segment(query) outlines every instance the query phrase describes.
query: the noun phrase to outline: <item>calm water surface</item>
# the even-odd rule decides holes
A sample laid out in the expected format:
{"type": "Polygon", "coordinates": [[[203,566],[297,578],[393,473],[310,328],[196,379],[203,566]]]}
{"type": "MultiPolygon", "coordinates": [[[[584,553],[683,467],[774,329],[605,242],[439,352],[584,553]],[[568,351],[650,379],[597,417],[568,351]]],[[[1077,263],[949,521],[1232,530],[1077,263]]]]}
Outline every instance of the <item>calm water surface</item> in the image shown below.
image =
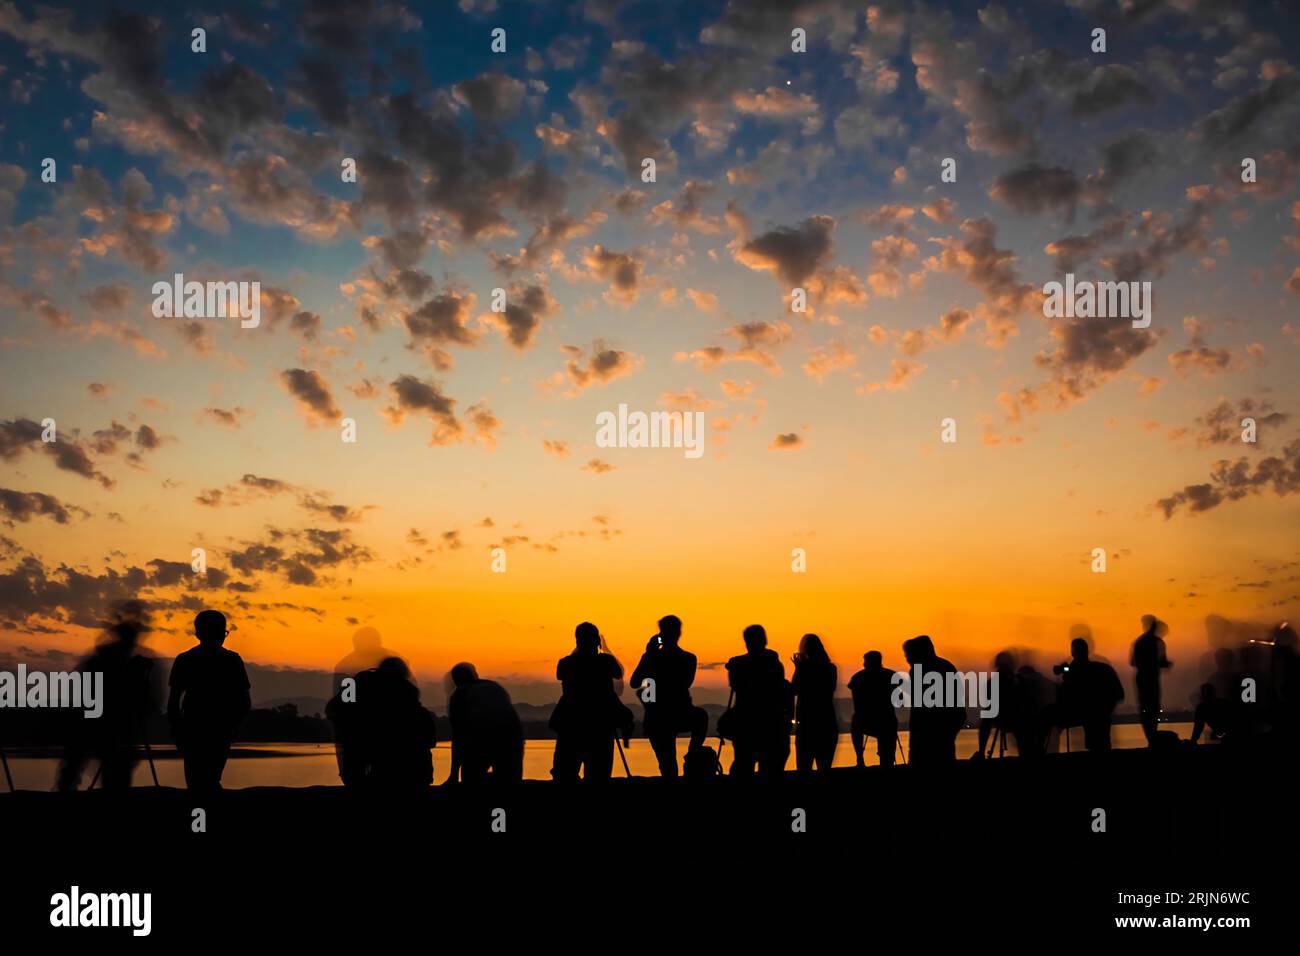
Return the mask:
{"type": "MultiPolygon", "coordinates": [[[[265,755],[232,758],[226,768],[222,784],[228,788],[268,786],[295,787],[339,785],[333,744],[284,743],[241,745],[240,749],[265,755]]],[[[58,758],[25,758],[10,754],[9,761],[16,788],[33,790],[52,790],[58,758]]],[[[530,779],[549,779],[554,745],[553,740],[530,740],[525,743],[524,775],[530,779]]],[[[647,740],[634,738],[625,752],[632,775],[657,776],[657,766],[647,740]]],[[[170,747],[155,747],[157,773],[162,786],[184,787],[181,764],[170,747]]],[[[1113,745],[1118,748],[1145,747],[1145,739],[1139,724],[1118,724],[1112,728],[1113,745]]],[[[435,784],[445,782],[450,768],[450,744],[441,744],[434,751],[435,784]]],[[[958,759],[969,758],[977,749],[977,730],[965,729],[957,737],[958,759]]],[[[855,762],[848,734],[843,734],[836,752],[834,766],[850,766],[855,762]]],[[[147,787],[152,781],[147,763],[142,762],[135,769],[134,785],[147,787]]],[[[1184,739],[1190,737],[1191,723],[1166,723],[1160,729],[1176,731],[1184,739]]],[[[877,765],[874,739],[867,740],[867,765],[877,765]]],[[[1072,731],[1072,747],[1082,748],[1081,730],[1072,731]]],[[[687,738],[678,739],[679,763],[686,750],[687,738]]],[[[623,766],[615,752],[615,776],[623,775],[623,766]]],[[[729,744],[723,751],[724,767],[730,764],[731,752],[729,744]]],[[[83,785],[88,784],[95,771],[93,763],[87,769],[83,785]]],[[[905,749],[908,744],[908,735],[903,731],[899,736],[905,749]]],[[[1008,754],[1014,753],[1014,745],[1008,744],[1008,754]]],[[[793,751],[788,766],[793,769],[793,751]]],[[[710,745],[716,745],[716,738],[711,738],[710,745]]]]}

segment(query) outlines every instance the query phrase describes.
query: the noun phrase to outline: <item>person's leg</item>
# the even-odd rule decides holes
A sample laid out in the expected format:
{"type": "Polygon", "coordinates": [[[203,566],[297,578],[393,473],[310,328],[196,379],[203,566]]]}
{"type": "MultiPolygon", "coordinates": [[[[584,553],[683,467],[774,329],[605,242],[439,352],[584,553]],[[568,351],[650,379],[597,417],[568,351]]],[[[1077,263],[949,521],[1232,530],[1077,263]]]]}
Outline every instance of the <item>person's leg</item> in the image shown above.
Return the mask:
{"type": "Polygon", "coordinates": [[[818,749],[817,763],[819,771],[829,772],[833,765],[834,757],[838,744],[838,727],[828,727],[825,731],[818,749]]]}
{"type": "Polygon", "coordinates": [[[690,749],[696,749],[705,745],[707,737],[709,718],[708,713],[703,707],[695,706],[688,712],[689,724],[687,728],[690,733],[690,749]]]}
{"type": "Polygon", "coordinates": [[[553,763],[551,775],[554,780],[562,782],[572,782],[578,779],[582,756],[571,734],[564,734],[557,737],[553,757],[553,763]]]}
{"type": "Polygon", "coordinates": [[[614,744],[612,733],[601,737],[595,737],[591,739],[587,748],[584,763],[584,780],[591,782],[609,780],[612,776],[614,744]]]}
{"type": "Polygon", "coordinates": [[[894,766],[897,747],[897,729],[881,728],[876,735],[877,745],[877,754],[880,766],[894,766]]]}
{"type": "Polygon", "coordinates": [[[750,778],[754,775],[755,765],[759,762],[753,740],[747,734],[743,736],[738,735],[732,742],[733,756],[729,772],[731,776],[737,777],[750,778]]]}
{"type": "Polygon", "coordinates": [[[661,776],[673,778],[678,777],[678,769],[676,753],[676,736],[674,732],[657,729],[654,735],[649,740],[657,761],[661,776]]]}
{"type": "Polygon", "coordinates": [[[1098,718],[1090,719],[1088,723],[1084,725],[1085,747],[1090,751],[1106,752],[1111,750],[1110,716],[1106,715],[1098,718]]]}
{"type": "Polygon", "coordinates": [[[795,739],[796,770],[801,773],[812,771],[814,754],[812,744],[808,737],[807,733],[801,730],[796,732],[795,739]]]}

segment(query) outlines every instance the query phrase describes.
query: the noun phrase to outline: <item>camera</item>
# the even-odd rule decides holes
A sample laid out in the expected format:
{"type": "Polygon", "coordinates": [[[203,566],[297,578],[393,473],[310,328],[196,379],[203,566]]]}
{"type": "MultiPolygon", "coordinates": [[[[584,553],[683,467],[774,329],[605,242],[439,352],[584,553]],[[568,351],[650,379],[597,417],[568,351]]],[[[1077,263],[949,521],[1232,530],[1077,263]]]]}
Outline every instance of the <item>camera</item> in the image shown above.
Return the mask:
{"type": "Polygon", "coordinates": [[[1052,666],[1053,673],[1059,676],[1063,676],[1069,672],[1071,666],[1069,662],[1065,662],[1052,666]]]}

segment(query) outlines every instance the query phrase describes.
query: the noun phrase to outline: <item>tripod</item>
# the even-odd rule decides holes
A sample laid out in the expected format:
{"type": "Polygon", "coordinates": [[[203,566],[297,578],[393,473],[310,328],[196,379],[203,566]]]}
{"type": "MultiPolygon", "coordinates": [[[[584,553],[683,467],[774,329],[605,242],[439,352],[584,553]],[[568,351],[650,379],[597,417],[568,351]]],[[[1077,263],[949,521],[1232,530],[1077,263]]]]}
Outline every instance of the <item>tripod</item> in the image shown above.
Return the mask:
{"type": "Polygon", "coordinates": [[[996,746],[998,757],[1005,757],[1006,747],[1006,730],[1000,726],[995,725],[991,736],[989,742],[985,756],[992,758],[996,746]]]}
{"type": "MultiPolygon", "coordinates": [[[[159,781],[150,744],[148,740],[147,729],[142,726],[141,736],[155,787],[160,787],[159,781]]],[[[100,777],[103,767],[102,758],[87,790],[93,790],[100,777]]]]}
{"type": "Polygon", "coordinates": [[[625,773],[627,777],[631,777],[630,769],[625,754],[622,742],[616,731],[614,738],[622,763],[625,769],[625,773]]]}
{"type": "MultiPolygon", "coordinates": [[[[716,775],[723,775],[721,759],[724,741],[720,728],[717,731],[719,740],[715,763],[715,767],[716,775]]],[[[730,712],[734,703],[735,691],[734,686],[730,691],[728,703],[725,713],[730,712]]],[[[720,723],[723,715],[719,715],[719,725],[720,723]]]]}
{"type": "Polygon", "coordinates": [[[6,753],[2,743],[0,743],[0,761],[3,765],[4,772],[10,792],[15,792],[15,788],[9,766],[6,753]]]}

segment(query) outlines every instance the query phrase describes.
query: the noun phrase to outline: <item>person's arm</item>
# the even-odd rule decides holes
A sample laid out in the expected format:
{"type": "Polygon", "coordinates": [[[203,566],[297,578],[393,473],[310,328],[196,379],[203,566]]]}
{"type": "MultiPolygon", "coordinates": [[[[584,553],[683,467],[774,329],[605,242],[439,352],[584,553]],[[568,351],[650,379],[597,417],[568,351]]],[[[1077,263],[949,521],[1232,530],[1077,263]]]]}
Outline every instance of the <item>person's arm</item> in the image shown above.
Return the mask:
{"type": "Polygon", "coordinates": [[[236,709],[235,727],[231,729],[237,729],[239,725],[251,710],[251,683],[248,678],[245,666],[241,658],[239,662],[240,682],[239,697],[236,709]]]}
{"type": "Polygon", "coordinates": [[[643,654],[634,670],[630,680],[631,686],[634,690],[640,690],[646,676],[647,662],[648,654],[643,654]]]}
{"type": "Polygon", "coordinates": [[[169,696],[167,708],[167,715],[169,727],[174,744],[178,750],[182,749],[182,742],[183,730],[181,704],[183,693],[183,689],[179,686],[172,684],[169,690],[169,696]]]}
{"type": "Polygon", "coordinates": [[[1205,728],[1204,709],[1204,705],[1202,704],[1196,707],[1194,714],[1194,724],[1192,734],[1190,740],[1191,744],[1197,744],[1205,728]]]}
{"type": "Polygon", "coordinates": [[[693,685],[697,669],[697,657],[693,654],[688,654],[688,665],[685,669],[685,685],[688,689],[693,685]]]}

